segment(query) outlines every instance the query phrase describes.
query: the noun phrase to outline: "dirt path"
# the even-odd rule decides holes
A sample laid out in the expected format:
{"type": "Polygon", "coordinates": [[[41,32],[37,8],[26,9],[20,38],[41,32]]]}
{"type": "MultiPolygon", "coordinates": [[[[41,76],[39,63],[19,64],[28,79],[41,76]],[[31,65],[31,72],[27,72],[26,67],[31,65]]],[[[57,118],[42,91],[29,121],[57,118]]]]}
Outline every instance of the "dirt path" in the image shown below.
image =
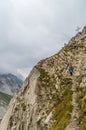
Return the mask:
{"type": "Polygon", "coordinates": [[[78,114],[78,109],[79,111],[78,105],[76,101],[77,93],[76,87],[78,84],[76,80],[76,78],[72,78],[73,83],[72,88],[72,93],[73,91],[72,98],[72,102],[73,108],[72,113],[71,120],[69,124],[66,128],[65,130],[78,130],[79,128],[78,124],[79,124],[77,120],[78,114]]]}

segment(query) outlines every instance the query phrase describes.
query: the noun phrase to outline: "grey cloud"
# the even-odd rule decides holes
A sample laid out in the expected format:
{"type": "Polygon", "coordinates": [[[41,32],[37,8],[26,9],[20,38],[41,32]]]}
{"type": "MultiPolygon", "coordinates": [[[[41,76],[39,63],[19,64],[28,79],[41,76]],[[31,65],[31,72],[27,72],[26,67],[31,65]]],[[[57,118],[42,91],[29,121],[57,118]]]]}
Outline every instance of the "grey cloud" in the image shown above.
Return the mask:
{"type": "Polygon", "coordinates": [[[50,56],[58,52],[64,44],[65,43],[76,33],[75,30],[77,25],[78,26],[83,27],[86,23],[86,18],[84,15],[86,11],[85,4],[86,6],[86,1],[84,0],[70,0],[72,1],[66,0],[37,0],[7,0],[2,0],[4,1],[0,1],[0,51],[0,73],[5,73],[9,72],[17,74],[17,69],[19,69],[32,68],[38,61],[42,59],[50,56]]]}

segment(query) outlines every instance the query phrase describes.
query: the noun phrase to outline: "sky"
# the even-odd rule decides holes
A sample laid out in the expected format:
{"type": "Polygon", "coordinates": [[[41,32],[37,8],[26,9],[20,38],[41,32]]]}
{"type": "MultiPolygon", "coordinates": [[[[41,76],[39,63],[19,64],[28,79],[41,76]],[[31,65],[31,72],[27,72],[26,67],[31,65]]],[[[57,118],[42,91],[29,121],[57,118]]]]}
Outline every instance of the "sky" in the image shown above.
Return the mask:
{"type": "Polygon", "coordinates": [[[18,76],[22,76],[25,78],[33,67],[35,65],[42,59],[49,57],[58,52],[64,45],[64,43],[68,43],[68,42],[77,32],[75,31],[78,25],[81,29],[86,25],[86,14],[85,16],[86,8],[86,0],[0,0],[0,74],[5,73],[12,73],[18,76]]]}

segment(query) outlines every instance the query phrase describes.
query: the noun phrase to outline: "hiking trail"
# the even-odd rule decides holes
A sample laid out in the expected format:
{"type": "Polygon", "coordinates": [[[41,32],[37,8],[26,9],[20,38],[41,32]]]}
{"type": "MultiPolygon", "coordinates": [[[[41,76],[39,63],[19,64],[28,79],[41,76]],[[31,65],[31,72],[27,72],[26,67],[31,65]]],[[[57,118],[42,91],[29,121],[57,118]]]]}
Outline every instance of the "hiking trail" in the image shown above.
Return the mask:
{"type": "Polygon", "coordinates": [[[78,104],[76,100],[77,94],[76,85],[77,87],[78,83],[76,80],[76,77],[73,77],[72,80],[73,84],[72,85],[72,92],[73,92],[72,96],[72,100],[73,110],[72,111],[70,123],[68,125],[65,130],[78,130],[79,128],[79,123],[77,119],[78,117],[78,111],[79,109],[78,104]]]}

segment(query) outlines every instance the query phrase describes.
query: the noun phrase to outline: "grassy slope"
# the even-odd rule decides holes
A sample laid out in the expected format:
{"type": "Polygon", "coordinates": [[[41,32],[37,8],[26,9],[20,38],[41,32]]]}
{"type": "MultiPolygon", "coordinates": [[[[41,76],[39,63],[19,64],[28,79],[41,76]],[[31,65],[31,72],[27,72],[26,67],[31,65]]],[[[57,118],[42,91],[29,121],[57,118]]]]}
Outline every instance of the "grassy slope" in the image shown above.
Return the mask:
{"type": "Polygon", "coordinates": [[[9,95],[4,93],[0,92],[0,99],[3,100],[6,104],[10,104],[9,103],[11,99],[13,97],[9,95]]]}
{"type": "Polygon", "coordinates": [[[63,97],[62,101],[59,102],[55,108],[53,112],[54,117],[55,121],[52,126],[50,130],[65,130],[65,129],[71,118],[72,106],[72,97],[71,84],[68,84],[65,89],[63,93],[63,97]]]}
{"type": "Polygon", "coordinates": [[[78,93],[77,97],[77,101],[79,105],[79,118],[80,126],[79,130],[86,130],[86,86],[82,87],[79,86],[77,89],[78,93]]]}

